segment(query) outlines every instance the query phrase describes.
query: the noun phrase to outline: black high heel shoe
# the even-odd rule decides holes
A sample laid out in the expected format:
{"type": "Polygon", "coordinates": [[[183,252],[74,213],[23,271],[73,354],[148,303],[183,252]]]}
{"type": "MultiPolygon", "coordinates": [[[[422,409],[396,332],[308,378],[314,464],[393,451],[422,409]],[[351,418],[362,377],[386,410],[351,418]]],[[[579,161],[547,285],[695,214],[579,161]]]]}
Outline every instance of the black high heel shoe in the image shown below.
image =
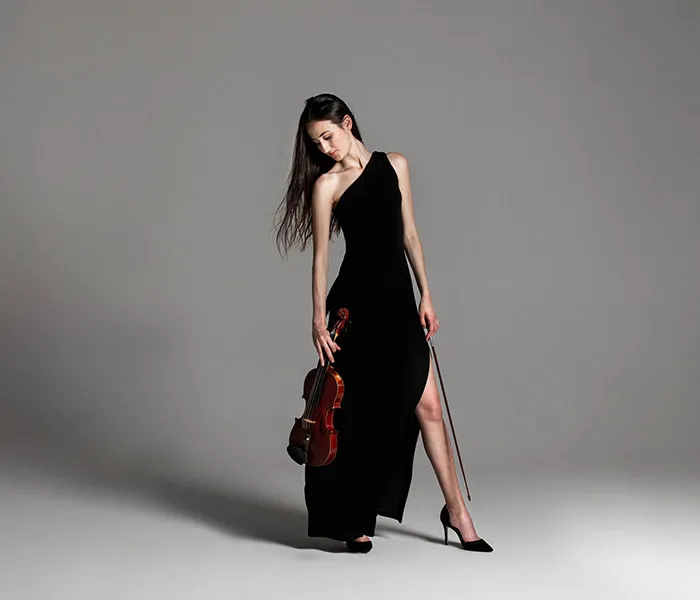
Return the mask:
{"type": "Polygon", "coordinates": [[[347,540],[346,545],[349,551],[351,552],[368,553],[372,549],[373,545],[371,540],[363,541],[351,540],[347,540]]]}
{"type": "Polygon", "coordinates": [[[445,545],[448,545],[448,534],[447,529],[448,527],[456,532],[459,538],[462,548],[466,550],[481,552],[490,552],[494,550],[486,541],[480,538],[472,541],[464,541],[460,532],[459,529],[452,525],[450,519],[446,504],[444,505],[440,513],[440,520],[444,529],[445,541],[445,545]]]}

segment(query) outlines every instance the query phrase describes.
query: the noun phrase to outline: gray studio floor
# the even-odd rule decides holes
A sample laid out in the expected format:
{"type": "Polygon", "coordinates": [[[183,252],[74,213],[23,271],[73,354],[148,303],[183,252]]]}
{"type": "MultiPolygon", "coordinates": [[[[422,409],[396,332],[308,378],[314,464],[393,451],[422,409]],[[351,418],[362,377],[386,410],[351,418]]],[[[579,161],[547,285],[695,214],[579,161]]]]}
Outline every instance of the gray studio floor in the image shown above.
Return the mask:
{"type": "Polygon", "coordinates": [[[351,599],[356,598],[594,599],[700,599],[698,535],[700,531],[700,480],[691,469],[641,468],[582,470],[536,475],[467,471],[473,501],[468,504],[480,534],[494,546],[493,554],[463,552],[451,532],[449,547],[443,546],[438,514],[442,502],[426,461],[418,463],[404,523],[381,519],[373,551],[367,555],[346,554],[342,543],[306,538],[300,472],[294,465],[268,477],[271,487],[248,485],[245,492],[229,482],[126,481],[117,477],[97,477],[59,468],[25,464],[2,467],[0,480],[2,581],[0,595],[3,600],[245,599],[290,597],[351,599]]]}

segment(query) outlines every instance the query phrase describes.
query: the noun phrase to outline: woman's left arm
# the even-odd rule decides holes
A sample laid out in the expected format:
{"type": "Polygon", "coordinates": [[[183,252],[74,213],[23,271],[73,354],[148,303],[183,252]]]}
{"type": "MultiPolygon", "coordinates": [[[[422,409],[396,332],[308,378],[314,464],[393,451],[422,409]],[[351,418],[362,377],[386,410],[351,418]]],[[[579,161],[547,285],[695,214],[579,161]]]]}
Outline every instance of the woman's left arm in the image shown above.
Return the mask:
{"type": "Polygon", "coordinates": [[[404,246],[421,294],[419,313],[422,326],[428,329],[426,340],[432,336],[439,329],[439,323],[433,306],[429,288],[422,245],[418,235],[414,214],[408,162],[405,156],[398,152],[390,152],[388,156],[397,173],[402,198],[401,209],[404,233],[404,246]]]}

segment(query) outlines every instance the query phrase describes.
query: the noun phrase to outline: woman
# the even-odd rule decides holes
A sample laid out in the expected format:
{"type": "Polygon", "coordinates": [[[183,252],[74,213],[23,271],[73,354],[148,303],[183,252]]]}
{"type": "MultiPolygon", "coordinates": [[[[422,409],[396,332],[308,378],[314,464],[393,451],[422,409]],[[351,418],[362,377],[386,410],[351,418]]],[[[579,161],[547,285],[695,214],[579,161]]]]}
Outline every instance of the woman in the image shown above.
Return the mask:
{"type": "Polygon", "coordinates": [[[303,251],[310,237],[313,241],[312,297],[313,303],[312,338],[322,366],[327,358],[343,379],[346,388],[341,407],[335,411],[334,427],[338,430],[338,450],[334,461],[324,467],[305,467],[305,498],[308,514],[308,534],[344,541],[350,551],[369,552],[378,514],[401,522],[411,482],[414,456],[419,431],[446,501],[440,514],[447,545],[447,526],[457,533],[464,549],[489,552],[493,549],[478,536],[460,491],[429,352],[427,341],[439,328],[428,286],[423,256],[414,220],[407,158],[397,152],[369,151],[364,144],[355,117],[344,101],[329,93],[308,98],[298,123],[292,167],[286,196],[277,211],[283,215],[277,229],[277,245],[286,251],[295,243],[303,251]],[[326,296],[329,238],[342,229],[347,248],[338,275],[326,296]],[[325,315],[333,322],[340,306],[349,309],[350,323],[334,343],[330,335],[325,315]],[[420,306],[416,306],[406,253],[410,261],[421,295],[420,306]]]}

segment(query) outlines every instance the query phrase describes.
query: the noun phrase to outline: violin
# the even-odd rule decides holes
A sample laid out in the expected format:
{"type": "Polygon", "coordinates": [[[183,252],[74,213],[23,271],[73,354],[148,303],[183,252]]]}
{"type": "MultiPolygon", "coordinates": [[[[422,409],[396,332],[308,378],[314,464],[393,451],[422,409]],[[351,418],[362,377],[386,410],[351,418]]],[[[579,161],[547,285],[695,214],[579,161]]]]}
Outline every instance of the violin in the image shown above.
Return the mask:
{"type": "MultiPolygon", "coordinates": [[[[304,379],[302,398],[306,401],[302,415],[296,419],[290,433],[287,451],[291,459],[298,464],[310,466],[323,466],[332,462],[338,451],[338,434],[333,425],[335,410],[341,407],[345,386],[342,378],[327,359],[322,366],[320,358],[317,367],[309,371],[304,379]]],[[[336,315],[338,318],[330,331],[331,337],[335,343],[338,336],[350,322],[348,308],[339,308],[336,315]]]]}

